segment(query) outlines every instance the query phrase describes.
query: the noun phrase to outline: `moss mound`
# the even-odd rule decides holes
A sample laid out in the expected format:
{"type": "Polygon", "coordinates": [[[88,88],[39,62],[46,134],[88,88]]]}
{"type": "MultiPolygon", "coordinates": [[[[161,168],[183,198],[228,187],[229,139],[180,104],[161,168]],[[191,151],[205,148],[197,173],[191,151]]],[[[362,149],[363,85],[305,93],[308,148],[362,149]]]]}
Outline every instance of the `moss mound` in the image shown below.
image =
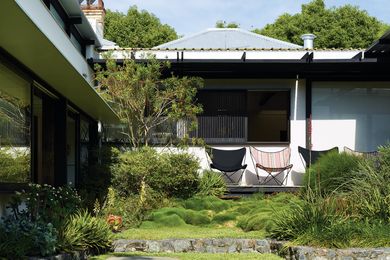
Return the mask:
{"type": "Polygon", "coordinates": [[[198,211],[203,210],[211,210],[217,212],[219,212],[227,209],[231,207],[231,202],[229,201],[225,201],[215,197],[195,197],[190,199],[189,199],[182,202],[183,207],[187,209],[190,209],[198,211]]]}

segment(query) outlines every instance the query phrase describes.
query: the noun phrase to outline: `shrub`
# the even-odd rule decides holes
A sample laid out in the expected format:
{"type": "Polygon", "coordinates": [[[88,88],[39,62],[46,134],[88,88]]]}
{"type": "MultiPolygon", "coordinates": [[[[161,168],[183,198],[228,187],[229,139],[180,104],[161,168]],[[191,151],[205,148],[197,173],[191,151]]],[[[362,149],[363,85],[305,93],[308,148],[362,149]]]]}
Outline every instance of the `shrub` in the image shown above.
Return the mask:
{"type": "Polygon", "coordinates": [[[189,198],[197,191],[198,185],[198,175],[199,163],[192,155],[185,153],[173,154],[175,153],[158,153],[153,149],[145,147],[136,151],[126,152],[119,155],[117,163],[113,165],[113,185],[120,195],[125,196],[132,194],[136,194],[140,192],[142,185],[146,185],[157,192],[166,194],[169,197],[189,198]]]}
{"type": "Polygon", "coordinates": [[[51,223],[45,223],[42,221],[32,221],[27,214],[20,214],[17,218],[13,217],[6,217],[0,224],[0,256],[11,259],[20,258],[27,256],[46,256],[55,253],[57,244],[57,232],[51,223]]]}
{"type": "Polygon", "coordinates": [[[72,215],[65,225],[65,226],[61,234],[62,248],[67,251],[72,250],[86,250],[93,254],[98,253],[102,253],[106,251],[111,248],[111,244],[112,234],[111,230],[109,226],[104,219],[97,218],[92,216],[87,211],[83,211],[72,215]]]}
{"type": "Polygon", "coordinates": [[[214,196],[218,197],[223,195],[226,193],[227,189],[226,183],[220,174],[217,173],[213,171],[204,171],[199,183],[199,187],[197,195],[200,196],[214,196]]]}
{"type": "Polygon", "coordinates": [[[320,159],[308,169],[305,175],[304,182],[305,186],[310,187],[314,191],[318,192],[323,195],[329,194],[335,191],[341,192],[347,187],[343,184],[353,178],[352,173],[358,169],[360,162],[364,160],[357,156],[352,155],[345,153],[330,152],[318,158],[320,159]]]}
{"type": "Polygon", "coordinates": [[[24,213],[28,215],[32,221],[39,220],[48,223],[52,223],[56,229],[60,229],[67,217],[74,213],[80,208],[81,200],[75,189],[67,186],[56,188],[46,184],[42,185],[36,184],[29,184],[28,190],[19,193],[15,196],[11,207],[15,215],[20,215],[19,207],[22,202],[24,202],[26,206],[24,213]]]}
{"type": "Polygon", "coordinates": [[[166,168],[161,168],[162,177],[158,175],[160,174],[151,175],[150,182],[153,189],[157,188],[158,191],[164,192],[170,197],[185,198],[189,198],[193,196],[198,190],[199,180],[198,171],[200,167],[197,159],[193,155],[183,152],[178,153],[165,153],[161,154],[162,160],[167,162],[162,164],[162,167],[166,166],[166,168]],[[157,178],[157,182],[153,181],[157,178]],[[152,185],[153,182],[156,185],[152,185]]]}
{"type": "Polygon", "coordinates": [[[3,146],[0,150],[0,178],[2,182],[20,183],[20,182],[24,183],[29,181],[30,163],[30,153],[27,151],[17,150],[9,147],[3,148],[3,146]]]}
{"type": "Polygon", "coordinates": [[[148,212],[155,209],[169,205],[170,202],[165,197],[158,193],[150,189],[145,187],[140,194],[136,194],[129,195],[125,197],[119,195],[116,191],[116,189],[110,188],[108,194],[106,201],[102,204],[96,202],[94,210],[95,214],[104,218],[108,217],[110,215],[114,215],[122,217],[122,221],[123,226],[127,228],[132,227],[138,226],[143,220],[148,212]]]}

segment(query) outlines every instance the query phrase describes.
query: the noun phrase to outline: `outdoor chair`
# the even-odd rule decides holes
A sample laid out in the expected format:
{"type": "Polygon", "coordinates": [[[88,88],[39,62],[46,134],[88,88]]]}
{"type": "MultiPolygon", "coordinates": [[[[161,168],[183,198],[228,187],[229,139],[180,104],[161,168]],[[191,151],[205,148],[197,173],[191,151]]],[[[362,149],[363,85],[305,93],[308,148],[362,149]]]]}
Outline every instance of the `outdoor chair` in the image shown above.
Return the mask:
{"type": "Polygon", "coordinates": [[[278,185],[283,185],[288,176],[292,169],[293,165],[290,163],[291,149],[288,147],[280,151],[274,152],[267,152],[259,150],[253,147],[250,147],[250,151],[251,157],[255,167],[255,171],[260,185],[266,184],[273,179],[278,185]],[[259,169],[263,170],[268,173],[268,174],[264,181],[260,181],[260,178],[258,170],[259,169]],[[286,171],[288,171],[282,181],[278,180],[277,176],[286,171]]]}
{"type": "Polygon", "coordinates": [[[356,156],[360,156],[367,159],[372,159],[377,158],[379,154],[378,151],[375,151],[365,152],[353,150],[345,146],[344,148],[344,152],[348,154],[354,155],[356,156]]]}
{"type": "Polygon", "coordinates": [[[237,150],[221,150],[212,148],[210,154],[209,152],[208,157],[211,161],[210,168],[215,169],[219,171],[233,184],[239,184],[242,179],[243,174],[247,166],[247,165],[242,163],[245,161],[246,152],[246,148],[242,148],[237,150]],[[237,182],[233,181],[233,176],[237,173],[241,173],[237,182]]]}
{"type": "Polygon", "coordinates": [[[329,152],[337,152],[339,151],[338,147],[335,147],[331,149],[327,150],[323,150],[319,151],[311,150],[298,146],[298,151],[301,156],[301,161],[303,158],[303,163],[304,163],[306,167],[310,167],[313,164],[323,155],[329,152]]]}

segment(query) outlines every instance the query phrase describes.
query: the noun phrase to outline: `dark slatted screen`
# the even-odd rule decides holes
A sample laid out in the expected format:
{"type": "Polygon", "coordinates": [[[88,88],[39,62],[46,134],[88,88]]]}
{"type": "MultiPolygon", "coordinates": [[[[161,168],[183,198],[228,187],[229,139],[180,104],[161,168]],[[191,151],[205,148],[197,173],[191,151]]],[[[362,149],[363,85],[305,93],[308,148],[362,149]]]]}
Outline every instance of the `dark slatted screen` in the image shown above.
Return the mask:
{"type": "Polygon", "coordinates": [[[236,90],[229,91],[203,90],[198,93],[198,101],[203,107],[203,112],[202,116],[216,116],[220,115],[239,116],[246,116],[246,91],[234,91],[236,90]]]}

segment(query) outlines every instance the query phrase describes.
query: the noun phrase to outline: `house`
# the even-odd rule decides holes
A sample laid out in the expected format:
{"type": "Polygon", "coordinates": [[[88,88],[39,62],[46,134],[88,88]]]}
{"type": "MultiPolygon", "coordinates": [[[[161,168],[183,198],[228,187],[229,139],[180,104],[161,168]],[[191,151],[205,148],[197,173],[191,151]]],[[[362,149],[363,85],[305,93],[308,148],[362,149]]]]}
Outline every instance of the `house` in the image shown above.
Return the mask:
{"type": "Polygon", "coordinates": [[[11,193],[26,186],[30,182],[58,186],[68,184],[76,187],[85,165],[90,161],[88,155],[91,150],[99,147],[99,133],[102,123],[118,123],[118,117],[94,89],[94,70],[86,60],[97,56],[95,50],[105,44],[116,45],[104,40],[97,30],[98,22],[92,27],[82,10],[104,14],[103,2],[99,1],[93,5],[66,0],[2,0],[0,11],[0,179],[0,214],[11,193]]]}
{"type": "MultiPolygon", "coordinates": [[[[198,128],[192,136],[203,138],[210,146],[222,149],[233,149],[252,146],[265,151],[278,151],[286,147],[291,147],[291,162],[294,166],[287,182],[287,186],[299,186],[302,182],[302,178],[305,168],[298,152],[298,146],[307,147],[311,145],[313,150],[325,150],[336,146],[342,151],[344,146],[361,151],[373,151],[390,140],[390,84],[389,33],[385,35],[376,43],[366,50],[342,49],[315,49],[315,35],[303,35],[304,47],[257,35],[238,29],[210,29],[194,35],[170,42],[151,49],[118,49],[112,54],[118,63],[127,56],[141,61],[147,52],[154,54],[157,59],[171,61],[171,71],[180,76],[198,76],[205,79],[205,88],[199,92],[198,101],[203,104],[204,112],[198,118],[198,128]]],[[[252,161],[248,150],[245,161],[248,166],[241,185],[254,185],[258,183],[252,161]]],[[[200,158],[203,168],[208,169],[208,162],[203,148],[191,146],[190,150],[200,158]]],[[[100,63],[105,61],[100,59],[94,61],[100,63]]]]}

